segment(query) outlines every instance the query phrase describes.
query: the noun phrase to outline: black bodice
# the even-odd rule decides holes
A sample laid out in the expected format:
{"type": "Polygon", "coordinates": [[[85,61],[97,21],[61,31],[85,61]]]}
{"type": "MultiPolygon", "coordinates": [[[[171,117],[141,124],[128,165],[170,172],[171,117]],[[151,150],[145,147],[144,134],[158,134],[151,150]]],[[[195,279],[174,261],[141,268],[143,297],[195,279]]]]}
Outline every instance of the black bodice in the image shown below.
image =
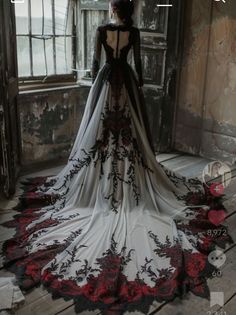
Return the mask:
{"type": "Polygon", "coordinates": [[[92,69],[92,81],[94,82],[98,73],[100,67],[101,51],[103,46],[105,51],[106,57],[106,63],[113,65],[117,65],[122,67],[122,65],[127,64],[127,57],[129,52],[131,48],[133,48],[133,52],[135,68],[138,76],[139,85],[142,86],[143,84],[142,69],[140,49],[140,32],[138,28],[133,26],[118,25],[110,23],[98,26],[96,31],[95,40],[93,60],[92,69]]]}

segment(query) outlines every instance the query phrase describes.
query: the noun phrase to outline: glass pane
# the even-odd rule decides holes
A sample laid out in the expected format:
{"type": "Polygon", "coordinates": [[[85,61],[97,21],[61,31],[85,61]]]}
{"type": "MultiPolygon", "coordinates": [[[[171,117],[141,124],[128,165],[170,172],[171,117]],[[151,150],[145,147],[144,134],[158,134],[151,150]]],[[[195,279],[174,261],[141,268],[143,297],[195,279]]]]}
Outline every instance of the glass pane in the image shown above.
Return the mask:
{"type": "Polygon", "coordinates": [[[28,1],[23,2],[25,3],[15,3],[15,7],[16,25],[16,33],[19,34],[28,34],[28,1]]]}
{"type": "Polygon", "coordinates": [[[46,73],[47,75],[51,75],[55,74],[54,70],[53,55],[53,40],[51,39],[47,39],[49,40],[45,40],[46,56],[47,73],[46,73]]]}
{"type": "Polygon", "coordinates": [[[42,75],[46,75],[45,60],[44,53],[44,49],[43,40],[39,39],[32,39],[32,43],[33,61],[33,75],[35,76],[42,75]]]}
{"type": "Polygon", "coordinates": [[[18,73],[19,77],[26,76],[30,76],[30,66],[29,47],[29,38],[26,36],[21,36],[17,37],[17,48],[18,66],[18,73]]]}
{"type": "Polygon", "coordinates": [[[65,24],[66,26],[66,35],[72,35],[73,33],[73,9],[74,1],[69,1],[69,3],[67,13],[65,24]]]}
{"type": "Polygon", "coordinates": [[[31,0],[31,12],[32,30],[32,34],[42,34],[42,11],[42,0],[31,0]]]}
{"type": "Polygon", "coordinates": [[[165,50],[151,51],[143,51],[142,55],[144,56],[143,61],[144,75],[145,81],[149,84],[155,84],[162,85],[163,73],[164,62],[165,50]]]}
{"type": "Polygon", "coordinates": [[[73,2],[74,1],[62,0],[55,0],[55,31],[57,35],[63,35],[67,33],[67,30],[70,30],[70,35],[71,33],[71,20],[70,15],[71,9],[70,7],[73,2]],[[70,1],[70,6],[69,4],[70,1]]]}
{"type": "Polygon", "coordinates": [[[50,0],[42,0],[44,12],[44,25],[43,34],[53,34],[52,21],[52,1],[50,0]]]}
{"type": "Polygon", "coordinates": [[[72,73],[72,69],[71,71],[72,65],[72,39],[67,37],[66,38],[62,37],[58,37],[57,39],[56,37],[56,58],[57,70],[57,74],[65,74],[72,73]]]}
{"type": "MultiPolygon", "coordinates": [[[[168,8],[166,7],[158,7],[156,0],[144,0],[146,1],[142,1],[142,5],[141,20],[140,28],[145,31],[164,33],[165,29],[165,25],[167,17],[168,12],[168,8]]],[[[158,0],[158,4],[168,4],[169,2],[170,1],[164,0],[158,0]]]]}

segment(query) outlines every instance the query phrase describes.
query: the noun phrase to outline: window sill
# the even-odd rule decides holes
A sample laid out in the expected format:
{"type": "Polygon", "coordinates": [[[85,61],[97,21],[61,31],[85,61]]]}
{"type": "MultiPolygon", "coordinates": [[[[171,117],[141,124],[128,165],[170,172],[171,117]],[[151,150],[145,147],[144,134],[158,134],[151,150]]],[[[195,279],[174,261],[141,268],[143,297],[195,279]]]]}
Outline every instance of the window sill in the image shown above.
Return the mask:
{"type": "Polygon", "coordinates": [[[54,83],[52,85],[51,83],[45,84],[37,84],[25,85],[19,86],[19,95],[30,94],[42,92],[52,91],[77,88],[82,87],[91,87],[92,83],[91,80],[85,79],[84,80],[80,80],[76,82],[58,83],[59,84],[54,83]]]}

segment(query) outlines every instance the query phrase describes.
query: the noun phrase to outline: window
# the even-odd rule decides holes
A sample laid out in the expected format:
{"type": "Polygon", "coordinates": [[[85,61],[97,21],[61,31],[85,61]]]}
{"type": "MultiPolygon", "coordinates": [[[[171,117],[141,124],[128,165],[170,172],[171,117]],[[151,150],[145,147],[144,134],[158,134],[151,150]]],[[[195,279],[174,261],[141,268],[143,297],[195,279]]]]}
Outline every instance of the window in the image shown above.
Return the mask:
{"type": "Polygon", "coordinates": [[[76,73],[72,70],[76,68],[76,0],[25,0],[24,3],[15,4],[16,24],[17,47],[18,65],[18,74],[20,82],[31,81],[38,81],[42,82],[62,80],[62,79],[71,81],[76,79],[76,73]]]}

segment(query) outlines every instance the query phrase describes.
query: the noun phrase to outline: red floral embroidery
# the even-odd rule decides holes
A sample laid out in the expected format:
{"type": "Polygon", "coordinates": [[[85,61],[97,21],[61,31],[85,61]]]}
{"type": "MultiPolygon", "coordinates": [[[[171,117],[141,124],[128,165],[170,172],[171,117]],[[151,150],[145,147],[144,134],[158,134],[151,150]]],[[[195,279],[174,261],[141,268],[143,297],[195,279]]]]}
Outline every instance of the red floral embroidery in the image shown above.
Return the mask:
{"type": "Polygon", "coordinates": [[[184,253],[185,265],[186,271],[189,276],[193,278],[198,277],[204,269],[206,265],[207,258],[206,255],[205,255],[198,253],[190,253],[186,252],[184,253]]]}
{"type": "MultiPolygon", "coordinates": [[[[53,274],[53,270],[47,269],[42,273],[42,268],[56,259],[56,255],[64,250],[66,245],[58,243],[33,253],[28,253],[25,248],[29,244],[29,236],[41,230],[58,224],[57,220],[51,218],[34,225],[29,230],[28,226],[44,214],[39,207],[32,207],[39,202],[47,204],[48,200],[33,191],[25,194],[22,200],[31,207],[25,207],[21,213],[16,215],[13,220],[6,222],[5,226],[17,228],[15,237],[4,243],[5,266],[17,274],[21,287],[29,289],[41,282],[56,296],[62,296],[66,298],[74,298],[76,307],[88,309],[88,300],[91,309],[102,308],[107,309],[107,314],[114,315],[118,310],[121,314],[124,309],[139,310],[145,313],[153,299],[160,301],[172,300],[177,295],[181,294],[189,289],[195,294],[204,297],[209,297],[209,290],[206,283],[206,277],[211,277],[214,266],[209,266],[207,257],[210,250],[213,250],[216,244],[222,247],[233,241],[228,234],[220,234],[216,236],[207,235],[206,232],[216,228],[207,220],[207,210],[199,208],[195,210],[195,218],[180,222],[176,221],[177,228],[186,234],[195,235],[197,239],[197,248],[199,252],[194,252],[182,249],[180,243],[172,244],[167,238],[166,243],[161,243],[151,231],[149,235],[156,244],[154,253],[163,257],[169,257],[172,269],[163,269],[159,271],[159,278],[152,278],[153,286],[148,285],[139,279],[128,281],[127,277],[122,273],[123,267],[131,259],[129,255],[125,257],[115,251],[116,247],[113,243],[113,251],[109,250],[101,257],[97,259],[100,270],[98,276],[88,275],[86,285],[80,286],[76,280],[68,280],[58,275],[53,274]]],[[[221,208],[220,199],[212,201],[212,197],[207,194],[204,198],[201,194],[191,196],[191,202],[207,201],[210,205],[214,204],[214,209],[221,208]]],[[[147,275],[152,274],[151,266],[146,266],[143,271],[147,275]]],[[[118,127],[126,128],[125,120],[118,127]]],[[[32,191],[34,184],[28,184],[32,191]]],[[[221,225],[216,229],[222,229],[221,225]]]]}

